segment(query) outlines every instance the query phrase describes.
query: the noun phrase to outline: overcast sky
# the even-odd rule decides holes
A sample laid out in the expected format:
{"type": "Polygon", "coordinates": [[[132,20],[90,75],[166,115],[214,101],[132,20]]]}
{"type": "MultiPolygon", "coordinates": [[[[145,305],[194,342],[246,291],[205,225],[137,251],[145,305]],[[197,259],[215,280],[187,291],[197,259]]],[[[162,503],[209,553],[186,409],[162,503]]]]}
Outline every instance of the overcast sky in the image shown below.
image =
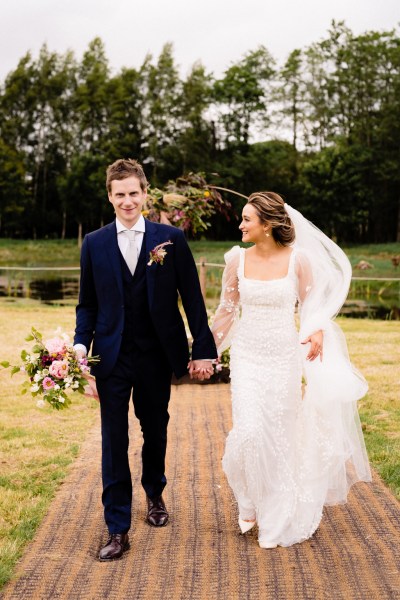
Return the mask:
{"type": "Polygon", "coordinates": [[[139,67],[148,51],[157,57],[164,43],[171,41],[174,45],[176,62],[185,76],[196,60],[201,60],[205,66],[217,76],[233,62],[237,61],[246,52],[263,43],[280,64],[294,48],[302,48],[324,37],[332,20],[344,20],[355,34],[370,30],[386,30],[394,28],[400,21],[400,0],[61,0],[0,0],[0,82],[17,64],[19,59],[29,50],[36,56],[43,43],[47,43],[49,49],[60,53],[72,48],[79,59],[93,37],[100,36],[105,44],[107,56],[114,71],[123,66],[139,67]]]}

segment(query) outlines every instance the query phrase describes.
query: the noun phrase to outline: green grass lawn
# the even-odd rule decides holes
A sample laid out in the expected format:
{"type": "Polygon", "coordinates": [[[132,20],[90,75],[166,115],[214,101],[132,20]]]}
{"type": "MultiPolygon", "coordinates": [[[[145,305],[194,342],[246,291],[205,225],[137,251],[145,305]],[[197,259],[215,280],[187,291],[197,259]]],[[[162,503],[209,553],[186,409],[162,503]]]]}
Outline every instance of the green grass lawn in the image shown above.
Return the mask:
{"type": "MultiPolygon", "coordinates": [[[[11,379],[9,371],[0,367],[0,579],[0,587],[10,578],[16,563],[26,544],[33,536],[59,486],[69,471],[69,467],[78,454],[80,446],[93,423],[97,412],[97,403],[78,394],[73,394],[73,405],[71,409],[59,412],[49,408],[39,410],[30,394],[20,395],[21,375],[17,374],[11,379]]],[[[20,364],[19,354],[22,347],[31,347],[23,341],[33,325],[48,336],[59,326],[65,331],[73,333],[74,309],[49,307],[35,302],[25,302],[11,304],[2,299],[0,303],[0,361],[8,360],[13,364],[20,364]]]]}
{"type": "MultiPolygon", "coordinates": [[[[0,266],[56,266],[79,266],[79,249],[76,240],[22,240],[0,239],[0,266]]],[[[358,264],[361,259],[371,263],[372,268],[365,271],[359,271],[355,270],[354,275],[377,277],[400,277],[400,267],[396,268],[392,265],[391,257],[400,255],[400,243],[384,244],[357,246],[344,248],[353,266],[358,264]]],[[[207,262],[218,263],[224,263],[223,254],[234,245],[241,243],[239,234],[237,240],[220,242],[210,241],[191,241],[190,245],[197,262],[202,257],[206,257],[207,262]]]]}
{"type": "MultiPolygon", "coordinates": [[[[11,380],[9,371],[0,369],[0,587],[9,579],[26,544],[33,536],[57,490],[69,471],[89,428],[93,425],[98,409],[98,404],[77,394],[72,396],[73,404],[69,410],[58,412],[50,408],[38,409],[30,395],[20,396],[19,389],[22,378],[18,373],[11,380]]],[[[369,383],[369,392],[359,405],[366,443],[371,463],[396,496],[400,499],[400,380],[398,376],[398,365],[400,361],[400,322],[351,319],[343,318],[338,321],[346,333],[353,362],[363,372],[369,383]]],[[[53,334],[56,327],[61,326],[64,331],[72,333],[74,325],[74,307],[54,307],[27,300],[8,301],[0,298],[0,359],[16,364],[25,338],[32,324],[47,337],[53,334]]]]}

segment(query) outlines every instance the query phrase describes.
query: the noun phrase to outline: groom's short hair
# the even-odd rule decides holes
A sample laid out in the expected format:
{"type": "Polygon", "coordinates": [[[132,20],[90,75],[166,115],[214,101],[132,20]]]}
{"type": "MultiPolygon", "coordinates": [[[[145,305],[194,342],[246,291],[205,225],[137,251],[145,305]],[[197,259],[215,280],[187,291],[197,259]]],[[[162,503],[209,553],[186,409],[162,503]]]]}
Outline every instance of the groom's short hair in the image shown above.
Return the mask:
{"type": "Polygon", "coordinates": [[[139,181],[142,191],[147,190],[148,183],[143,168],[140,163],[133,159],[119,159],[107,167],[106,176],[106,187],[108,192],[111,193],[111,182],[114,180],[122,180],[132,176],[135,176],[139,181]]]}

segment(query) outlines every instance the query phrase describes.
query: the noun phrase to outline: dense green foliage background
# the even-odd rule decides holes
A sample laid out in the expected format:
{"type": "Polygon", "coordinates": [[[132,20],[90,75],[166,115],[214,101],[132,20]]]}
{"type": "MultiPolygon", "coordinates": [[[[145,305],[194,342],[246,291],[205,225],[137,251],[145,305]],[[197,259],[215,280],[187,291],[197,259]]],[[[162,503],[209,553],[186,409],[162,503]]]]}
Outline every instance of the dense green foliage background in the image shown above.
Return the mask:
{"type": "MultiPolygon", "coordinates": [[[[66,238],[94,229],[113,218],[110,205],[105,199],[104,168],[118,157],[135,157],[143,163],[152,185],[160,186],[188,171],[204,172],[208,182],[247,194],[260,189],[277,191],[338,242],[370,243],[400,241],[400,39],[397,31],[371,32],[356,36],[342,23],[333,23],[325,38],[306,48],[293,50],[284,65],[278,65],[265,46],[250,51],[238,62],[230,65],[219,79],[198,62],[185,77],[180,76],[171,44],[166,45],[157,59],[147,56],[140,68],[126,67],[115,73],[111,72],[102,41],[95,38],[79,61],[73,53],[56,54],[44,46],[36,59],[28,52],[0,86],[0,237],[66,238]]],[[[234,239],[238,221],[216,216],[207,236],[213,239],[234,239]]],[[[236,213],[240,213],[243,200],[230,196],[236,213]]]]}

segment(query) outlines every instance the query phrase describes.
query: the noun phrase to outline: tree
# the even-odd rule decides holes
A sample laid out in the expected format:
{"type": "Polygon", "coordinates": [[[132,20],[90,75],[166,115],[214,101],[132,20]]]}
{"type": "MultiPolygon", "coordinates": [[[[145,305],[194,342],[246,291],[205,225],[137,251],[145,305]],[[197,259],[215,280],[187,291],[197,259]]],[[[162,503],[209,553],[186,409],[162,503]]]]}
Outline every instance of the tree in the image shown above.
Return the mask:
{"type": "Polygon", "coordinates": [[[138,157],[141,152],[141,145],[143,140],[142,133],[144,126],[142,113],[144,104],[143,91],[143,79],[142,74],[134,69],[124,69],[117,75],[110,79],[106,87],[107,101],[107,136],[102,145],[107,156],[107,162],[111,162],[119,157],[138,157]]]}
{"type": "MultiPolygon", "coordinates": [[[[326,160],[328,155],[334,156],[340,151],[342,155],[341,163],[351,175],[346,185],[341,185],[340,189],[354,206],[354,231],[358,232],[358,215],[363,215],[364,222],[362,236],[367,241],[388,241],[396,235],[394,223],[400,222],[400,207],[399,164],[398,143],[394,142],[393,133],[398,141],[399,125],[399,97],[398,91],[400,73],[399,40],[395,32],[368,32],[357,37],[342,23],[333,23],[328,38],[312,46],[306,53],[308,72],[312,74],[307,83],[308,118],[311,134],[307,141],[311,147],[328,151],[321,154],[320,165],[337,164],[326,160]],[[354,164],[358,167],[356,193],[353,186],[354,164]],[[352,164],[346,161],[351,158],[352,164]]],[[[336,184],[337,166],[331,172],[326,171],[326,194],[337,192],[336,184]]],[[[339,223],[349,211],[334,213],[339,223]]]]}
{"type": "Polygon", "coordinates": [[[215,100],[220,111],[220,119],[223,129],[223,144],[227,146],[232,145],[238,147],[247,147],[252,133],[258,129],[263,130],[268,121],[268,101],[267,86],[275,72],[273,58],[265,47],[261,46],[259,48],[246,54],[242,60],[225,71],[224,77],[216,81],[214,87],[215,100]]]}
{"type": "Polygon", "coordinates": [[[212,99],[212,76],[206,73],[204,66],[200,63],[195,63],[187,78],[183,83],[181,100],[182,124],[183,128],[178,141],[183,162],[182,167],[182,172],[195,171],[206,171],[210,169],[212,156],[214,152],[212,124],[205,117],[205,113],[210,106],[212,99]]]}
{"type": "Polygon", "coordinates": [[[29,199],[27,191],[26,173],[24,168],[23,155],[19,154],[14,148],[10,148],[4,141],[0,139],[0,233],[10,237],[21,232],[21,218],[26,210],[29,199]]]}
{"type": "Polygon", "coordinates": [[[65,161],[65,150],[69,142],[61,143],[66,131],[68,104],[71,93],[69,86],[73,69],[71,54],[61,55],[49,52],[46,46],[43,46],[35,63],[28,53],[20,62],[16,70],[10,74],[6,80],[1,100],[2,125],[1,135],[6,144],[24,157],[24,166],[27,174],[26,185],[31,201],[27,221],[33,229],[33,235],[43,235],[57,226],[59,216],[56,178],[58,173],[64,169],[65,161]]]}
{"type": "Polygon", "coordinates": [[[368,224],[371,201],[370,194],[364,183],[365,175],[371,167],[372,152],[367,148],[348,144],[346,139],[337,139],[335,144],[327,147],[318,152],[312,153],[303,159],[300,182],[303,186],[302,198],[298,207],[312,221],[331,237],[340,242],[365,242],[368,238],[368,224]]]}
{"type": "Polygon", "coordinates": [[[182,87],[173,56],[173,47],[171,43],[166,43],[163,48],[156,65],[151,64],[152,56],[147,56],[141,69],[141,73],[144,83],[144,94],[145,102],[143,110],[143,119],[144,123],[142,153],[146,152],[143,162],[150,167],[152,180],[156,186],[161,181],[173,178],[177,170],[182,171],[182,160],[177,143],[182,127],[182,118],[181,103],[182,87]]]}
{"type": "Polygon", "coordinates": [[[79,151],[99,152],[101,145],[108,134],[108,124],[107,119],[109,98],[107,92],[109,77],[109,68],[103,43],[100,38],[95,38],[89,45],[88,50],[84,53],[82,61],[78,68],[78,82],[75,94],[76,111],[79,119],[78,135],[79,151]]]}
{"type": "Polygon", "coordinates": [[[283,117],[283,126],[287,120],[291,129],[292,145],[297,150],[297,143],[299,126],[304,123],[304,118],[305,104],[304,100],[305,92],[305,85],[303,69],[302,54],[301,50],[297,49],[292,51],[283,67],[279,72],[278,77],[278,87],[276,96],[279,106],[278,111],[283,117]]]}

